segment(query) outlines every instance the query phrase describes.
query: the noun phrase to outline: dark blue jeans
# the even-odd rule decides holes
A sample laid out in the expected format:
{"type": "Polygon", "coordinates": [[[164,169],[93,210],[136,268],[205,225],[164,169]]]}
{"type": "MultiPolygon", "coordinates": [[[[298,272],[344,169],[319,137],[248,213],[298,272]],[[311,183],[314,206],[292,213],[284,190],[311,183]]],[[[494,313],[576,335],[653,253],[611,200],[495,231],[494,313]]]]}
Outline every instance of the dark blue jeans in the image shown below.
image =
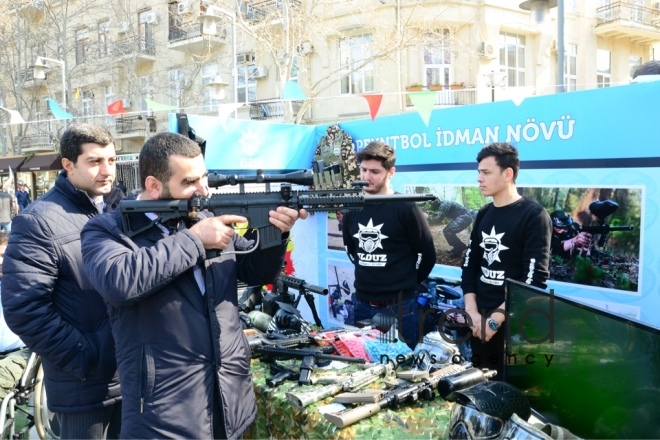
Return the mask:
{"type": "Polygon", "coordinates": [[[419,319],[416,299],[404,300],[400,302],[397,300],[386,306],[372,306],[370,302],[359,300],[354,292],[352,296],[354,311],[355,322],[362,320],[371,320],[377,313],[392,319],[396,318],[399,339],[406,343],[413,350],[418,341],[419,329],[419,319]]]}

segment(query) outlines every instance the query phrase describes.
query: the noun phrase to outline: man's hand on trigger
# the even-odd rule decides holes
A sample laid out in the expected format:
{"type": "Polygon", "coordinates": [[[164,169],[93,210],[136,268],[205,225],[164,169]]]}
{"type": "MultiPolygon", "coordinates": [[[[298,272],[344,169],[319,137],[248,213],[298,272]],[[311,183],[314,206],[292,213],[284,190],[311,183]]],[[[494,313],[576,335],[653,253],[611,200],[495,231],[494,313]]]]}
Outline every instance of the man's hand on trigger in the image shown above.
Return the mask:
{"type": "Polygon", "coordinates": [[[299,211],[289,208],[280,206],[275,210],[269,211],[270,218],[269,219],[270,223],[280,229],[282,233],[288,232],[291,230],[297,219],[306,219],[308,215],[307,211],[303,209],[299,211]]]}
{"type": "Polygon", "coordinates": [[[202,242],[205,249],[218,249],[223,250],[227,249],[233,238],[235,232],[231,225],[235,223],[240,223],[248,221],[245,217],[234,215],[222,215],[222,216],[206,218],[198,222],[189,228],[189,231],[198,237],[202,242]]]}

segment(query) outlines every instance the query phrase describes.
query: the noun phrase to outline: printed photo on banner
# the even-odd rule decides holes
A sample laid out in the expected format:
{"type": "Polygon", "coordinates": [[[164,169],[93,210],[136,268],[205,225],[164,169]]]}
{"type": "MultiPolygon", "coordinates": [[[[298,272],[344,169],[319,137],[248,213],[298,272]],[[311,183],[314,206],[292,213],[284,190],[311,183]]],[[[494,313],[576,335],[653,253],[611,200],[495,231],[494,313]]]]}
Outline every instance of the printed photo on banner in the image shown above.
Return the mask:
{"type": "Polygon", "coordinates": [[[327,284],[329,293],[327,302],[328,312],[328,319],[331,324],[341,325],[343,324],[354,325],[354,312],[352,300],[352,294],[354,290],[354,267],[348,263],[341,263],[336,264],[328,264],[327,273],[327,284]]]}
{"type": "MultiPolygon", "coordinates": [[[[635,293],[639,293],[642,206],[643,190],[639,186],[603,188],[566,186],[539,187],[535,186],[518,186],[519,194],[537,202],[547,210],[553,221],[553,234],[550,265],[550,280],[635,293]]],[[[420,207],[427,217],[433,235],[437,253],[437,263],[450,266],[460,266],[467,247],[475,216],[480,208],[491,201],[489,197],[483,197],[476,186],[439,185],[407,185],[405,193],[431,192],[439,198],[435,201],[422,203],[420,207]]]]}
{"type": "Polygon", "coordinates": [[[343,215],[341,211],[335,211],[327,214],[327,245],[328,249],[335,250],[343,251],[344,247],[342,235],[342,223],[343,215]]]}

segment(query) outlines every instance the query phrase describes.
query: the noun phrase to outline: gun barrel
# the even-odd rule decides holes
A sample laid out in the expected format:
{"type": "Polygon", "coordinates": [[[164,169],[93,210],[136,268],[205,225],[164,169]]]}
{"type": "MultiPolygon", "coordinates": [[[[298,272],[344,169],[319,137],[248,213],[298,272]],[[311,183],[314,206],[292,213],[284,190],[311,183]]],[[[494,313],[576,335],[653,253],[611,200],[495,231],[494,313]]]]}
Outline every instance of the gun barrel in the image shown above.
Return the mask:
{"type": "Polygon", "coordinates": [[[299,290],[303,289],[312,292],[317,293],[321,295],[328,295],[328,289],[323,287],[310,284],[307,283],[303,280],[298,278],[282,275],[278,277],[282,282],[282,283],[294,289],[299,290]]]}
{"type": "Polygon", "coordinates": [[[391,195],[364,195],[364,203],[367,204],[387,202],[419,202],[432,201],[438,198],[432,194],[393,194],[391,195]]]}
{"type": "Polygon", "coordinates": [[[581,226],[580,229],[581,232],[587,232],[593,234],[606,234],[610,232],[633,231],[634,227],[630,225],[622,226],[598,225],[593,226],[581,226]]]}

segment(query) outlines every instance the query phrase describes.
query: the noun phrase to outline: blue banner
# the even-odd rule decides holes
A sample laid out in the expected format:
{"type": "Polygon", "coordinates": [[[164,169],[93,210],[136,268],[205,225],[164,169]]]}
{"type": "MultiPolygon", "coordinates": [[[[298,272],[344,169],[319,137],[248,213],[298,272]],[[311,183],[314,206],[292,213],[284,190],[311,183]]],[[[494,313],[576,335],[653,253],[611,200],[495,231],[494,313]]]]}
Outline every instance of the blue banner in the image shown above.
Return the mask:
{"type": "MultiPolygon", "coordinates": [[[[315,126],[311,126],[236,119],[227,119],[223,121],[217,117],[194,115],[187,115],[190,127],[194,129],[195,133],[207,141],[205,161],[208,170],[221,170],[226,173],[231,172],[239,173],[259,169],[274,172],[305,169],[310,168],[316,145],[314,141],[315,126]]],[[[170,114],[170,131],[177,132],[176,114],[170,114]]]]}

